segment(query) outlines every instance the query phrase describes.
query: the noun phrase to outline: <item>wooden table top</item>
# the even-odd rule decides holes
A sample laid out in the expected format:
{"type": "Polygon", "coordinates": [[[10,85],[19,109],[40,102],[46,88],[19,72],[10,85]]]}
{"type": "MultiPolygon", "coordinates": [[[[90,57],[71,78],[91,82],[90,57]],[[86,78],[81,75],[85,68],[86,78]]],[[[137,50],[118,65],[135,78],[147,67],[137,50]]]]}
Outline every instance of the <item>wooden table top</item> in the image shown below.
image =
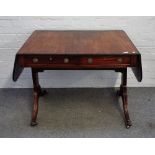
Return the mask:
{"type": "Polygon", "coordinates": [[[138,81],[142,81],[142,74],[141,55],[137,49],[124,31],[120,30],[55,30],[35,30],[32,34],[27,40],[24,44],[19,50],[16,55],[15,60],[13,72],[13,80],[16,81],[25,67],[36,68],[42,70],[51,69],[49,70],[58,69],[103,69],[110,69],[115,70],[117,69],[131,67],[138,81]]]}
{"type": "Polygon", "coordinates": [[[108,30],[104,31],[98,30],[73,30],[65,31],[59,30],[61,31],[43,30],[37,30],[32,33],[32,34],[18,52],[18,54],[60,54],[64,55],[87,54],[96,54],[94,55],[101,54],[105,55],[108,54],[134,54],[139,53],[137,49],[131,41],[125,32],[121,30],[108,30]]]}

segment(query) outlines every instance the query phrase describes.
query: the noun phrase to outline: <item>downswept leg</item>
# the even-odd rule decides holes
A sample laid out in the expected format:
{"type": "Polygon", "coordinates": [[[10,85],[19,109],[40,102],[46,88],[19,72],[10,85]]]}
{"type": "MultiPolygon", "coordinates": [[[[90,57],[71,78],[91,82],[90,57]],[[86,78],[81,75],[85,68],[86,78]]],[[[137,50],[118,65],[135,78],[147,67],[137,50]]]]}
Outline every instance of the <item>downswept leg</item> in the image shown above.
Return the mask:
{"type": "Polygon", "coordinates": [[[122,98],[123,103],[123,107],[125,119],[126,128],[131,128],[129,127],[133,125],[132,124],[129,116],[128,109],[128,101],[127,97],[128,99],[127,92],[127,68],[125,69],[123,69],[121,73],[122,73],[122,77],[121,82],[119,94],[122,98]]]}
{"type": "Polygon", "coordinates": [[[39,84],[38,73],[38,71],[34,69],[32,69],[32,73],[33,85],[33,95],[34,99],[33,103],[34,101],[33,106],[32,117],[31,122],[31,126],[34,126],[38,124],[36,121],[37,120],[38,108],[39,104],[38,106],[39,96],[42,96],[46,94],[47,92],[44,90],[43,92],[39,84]]]}

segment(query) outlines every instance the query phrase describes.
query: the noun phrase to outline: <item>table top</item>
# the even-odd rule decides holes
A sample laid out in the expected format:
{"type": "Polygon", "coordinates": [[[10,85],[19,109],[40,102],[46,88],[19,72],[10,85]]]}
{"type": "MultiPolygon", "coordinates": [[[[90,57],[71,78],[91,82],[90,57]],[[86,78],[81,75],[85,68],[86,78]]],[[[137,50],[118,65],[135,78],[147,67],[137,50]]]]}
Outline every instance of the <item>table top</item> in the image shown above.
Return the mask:
{"type": "Polygon", "coordinates": [[[120,30],[104,30],[106,31],[98,30],[66,30],[68,31],[61,30],[57,31],[53,30],[35,30],[18,52],[18,54],[60,54],[64,55],[93,54],[97,55],[98,54],[129,54],[134,54],[139,53],[137,49],[124,31],[120,30]]]}
{"type": "Polygon", "coordinates": [[[13,73],[13,80],[16,81],[22,72],[25,67],[35,68],[41,71],[48,69],[83,69],[110,69],[115,70],[117,69],[131,67],[138,81],[142,81],[142,74],[141,55],[137,49],[124,31],[120,30],[35,30],[32,34],[27,40],[17,53],[15,59],[13,73]]]}

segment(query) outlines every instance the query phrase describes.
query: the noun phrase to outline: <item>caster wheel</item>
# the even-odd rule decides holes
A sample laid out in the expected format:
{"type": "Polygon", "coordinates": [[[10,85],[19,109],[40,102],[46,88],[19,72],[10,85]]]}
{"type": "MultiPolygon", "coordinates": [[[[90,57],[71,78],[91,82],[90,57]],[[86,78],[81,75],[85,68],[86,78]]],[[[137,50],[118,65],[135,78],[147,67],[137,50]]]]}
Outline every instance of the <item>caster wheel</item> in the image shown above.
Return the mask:
{"type": "Polygon", "coordinates": [[[39,124],[36,122],[31,122],[31,126],[35,126],[39,124]]]}
{"type": "Polygon", "coordinates": [[[126,128],[128,129],[132,126],[127,125],[126,124],[126,128]]]}
{"type": "Polygon", "coordinates": [[[129,129],[132,125],[131,121],[129,119],[126,124],[126,128],[129,129]]]}

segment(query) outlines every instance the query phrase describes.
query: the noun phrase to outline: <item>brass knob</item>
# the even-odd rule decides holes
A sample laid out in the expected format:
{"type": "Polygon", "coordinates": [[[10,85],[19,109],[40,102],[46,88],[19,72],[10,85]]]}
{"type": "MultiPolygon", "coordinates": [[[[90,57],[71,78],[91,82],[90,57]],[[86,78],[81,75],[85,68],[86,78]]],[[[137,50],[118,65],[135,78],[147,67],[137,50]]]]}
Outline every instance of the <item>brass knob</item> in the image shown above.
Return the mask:
{"type": "Polygon", "coordinates": [[[33,62],[36,63],[39,61],[38,58],[33,58],[33,62]]]}
{"type": "Polygon", "coordinates": [[[68,58],[64,58],[64,63],[68,63],[69,61],[69,59],[68,58]]]}
{"type": "Polygon", "coordinates": [[[122,58],[118,58],[117,60],[118,62],[122,62],[122,58]]]}
{"type": "Polygon", "coordinates": [[[92,58],[88,58],[88,62],[90,65],[93,61],[93,59],[92,58]]]}
{"type": "Polygon", "coordinates": [[[52,61],[52,57],[50,57],[49,60],[52,61]]]}

